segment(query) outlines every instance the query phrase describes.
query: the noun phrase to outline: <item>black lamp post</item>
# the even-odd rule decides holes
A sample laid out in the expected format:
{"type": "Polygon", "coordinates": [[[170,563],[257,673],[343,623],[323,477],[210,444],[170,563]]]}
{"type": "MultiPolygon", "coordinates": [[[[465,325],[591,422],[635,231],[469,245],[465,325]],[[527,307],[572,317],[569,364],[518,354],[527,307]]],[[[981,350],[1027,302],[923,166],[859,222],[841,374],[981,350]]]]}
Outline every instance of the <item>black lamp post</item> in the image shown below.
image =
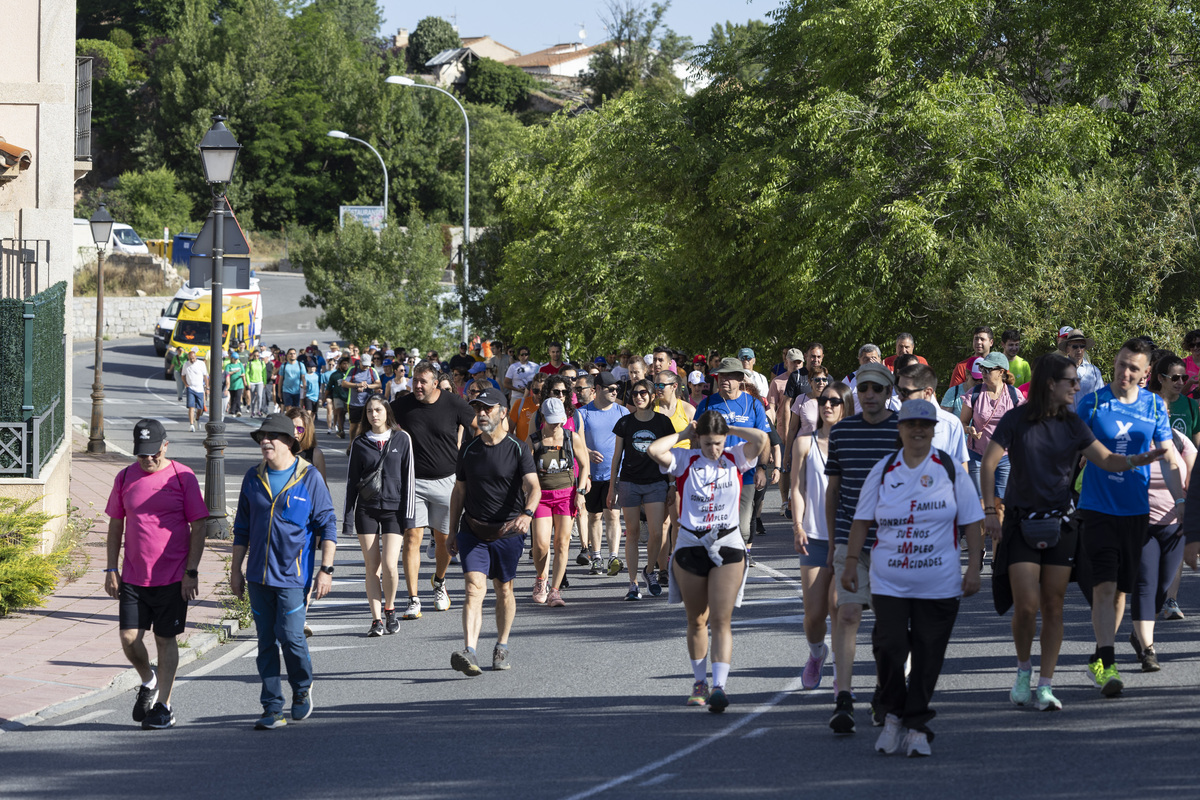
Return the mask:
{"type": "Polygon", "coordinates": [[[103,364],[102,344],[103,338],[104,314],[103,261],[105,247],[109,240],[114,222],[105,205],[101,205],[88,221],[98,254],[97,271],[96,323],[94,368],[94,379],[91,396],[92,404],[87,451],[91,453],[106,453],[103,425],[104,421],[103,409],[104,391],[102,374],[103,364]]]}
{"type": "Polygon", "coordinates": [[[205,496],[208,509],[207,538],[229,538],[225,499],[224,450],[226,446],[221,387],[223,374],[223,286],[224,220],[226,212],[225,184],[230,183],[241,146],[223,124],[224,116],[212,116],[213,124],[198,146],[206,181],[212,188],[214,227],[211,285],[211,316],[209,362],[210,408],[204,444],[206,449],[205,496]]]}

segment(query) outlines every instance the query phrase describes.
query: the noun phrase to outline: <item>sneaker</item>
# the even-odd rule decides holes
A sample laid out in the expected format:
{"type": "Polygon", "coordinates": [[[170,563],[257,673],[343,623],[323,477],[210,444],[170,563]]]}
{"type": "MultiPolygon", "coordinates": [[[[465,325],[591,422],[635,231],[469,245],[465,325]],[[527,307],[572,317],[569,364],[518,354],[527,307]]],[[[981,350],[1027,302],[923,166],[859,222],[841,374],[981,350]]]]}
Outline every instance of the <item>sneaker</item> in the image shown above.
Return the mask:
{"type": "Polygon", "coordinates": [[[755,523],[755,536],[765,536],[767,532],[761,518],[756,518],[755,523]]]}
{"type": "Polygon", "coordinates": [[[564,576],[560,585],[560,589],[564,590],[570,587],[570,583],[568,577],[564,576]]]}
{"type": "Polygon", "coordinates": [[[547,607],[564,607],[567,605],[561,594],[560,590],[556,588],[550,588],[546,604],[547,607]]]}
{"type": "Polygon", "coordinates": [[[313,637],[313,631],[309,625],[305,623],[304,630],[304,635],[306,639],[313,637]]]}
{"type": "Polygon", "coordinates": [[[1014,706],[1025,706],[1031,702],[1031,690],[1030,686],[1032,673],[1032,670],[1026,670],[1018,669],[1016,678],[1010,692],[1010,700],[1014,706]]]}
{"type": "Polygon", "coordinates": [[[694,682],[691,694],[687,700],[687,706],[705,706],[710,695],[709,683],[705,680],[694,682]]]}
{"type": "Polygon", "coordinates": [[[1185,616],[1175,598],[1169,598],[1165,601],[1162,613],[1162,618],[1167,621],[1178,620],[1184,620],[1185,616]]]}
{"type": "Polygon", "coordinates": [[[435,611],[443,611],[448,610],[451,606],[451,601],[445,585],[445,577],[439,581],[435,576],[430,578],[434,593],[434,607],[435,611]]]}
{"type": "Polygon", "coordinates": [[[1054,695],[1050,685],[1039,685],[1036,690],[1036,700],[1038,711],[1058,711],[1062,710],[1062,704],[1054,695]]]}
{"type": "Polygon", "coordinates": [[[1123,689],[1123,682],[1115,664],[1103,669],[1098,681],[1100,687],[1101,694],[1106,697],[1113,697],[1121,693],[1123,689]]]}
{"type": "Polygon", "coordinates": [[[291,716],[294,721],[300,721],[306,719],[311,715],[313,708],[313,704],[311,696],[311,690],[295,692],[291,709],[291,716]]]}
{"type": "Polygon", "coordinates": [[[599,575],[604,571],[602,559],[599,555],[596,555],[591,558],[589,574],[594,575],[599,575]]]}
{"type": "Polygon", "coordinates": [[[1160,671],[1161,667],[1158,661],[1154,645],[1152,645],[1143,651],[1140,660],[1143,672],[1155,672],[1160,671]]]}
{"type": "Polygon", "coordinates": [[[422,614],[421,607],[421,603],[418,597],[411,597],[407,608],[402,616],[403,619],[408,620],[413,620],[421,618],[422,614]]]}
{"type": "Polygon", "coordinates": [[[172,710],[167,708],[163,703],[156,703],[140,724],[143,729],[166,729],[174,726],[176,720],[172,710]]]}
{"type": "Polygon", "coordinates": [[[822,642],[822,655],[819,657],[810,655],[801,676],[802,683],[802,687],[807,690],[814,690],[820,687],[822,677],[823,667],[829,655],[829,647],[822,642]]]}
{"type": "Polygon", "coordinates": [[[155,704],[157,700],[158,694],[157,687],[152,689],[143,685],[138,688],[137,694],[132,712],[132,719],[136,722],[141,722],[145,720],[155,704]]]}
{"type": "Polygon", "coordinates": [[[256,730],[272,730],[283,727],[288,724],[282,712],[264,712],[263,716],[257,720],[254,726],[256,730]]]}
{"type": "Polygon", "coordinates": [[[1097,687],[1102,686],[1102,675],[1104,671],[1101,659],[1097,658],[1088,662],[1087,667],[1088,673],[1097,687]]]}
{"type": "Polygon", "coordinates": [[[853,701],[850,692],[844,691],[838,694],[834,713],[830,720],[829,725],[837,735],[846,735],[854,733],[855,727],[853,708],[853,701]]]}
{"type": "Polygon", "coordinates": [[[724,691],[723,687],[715,686],[710,693],[706,703],[709,711],[718,714],[722,713],[729,705],[729,701],[724,691]]]}
{"type": "Polygon", "coordinates": [[[376,619],[372,621],[368,634],[367,633],[368,638],[382,637],[385,633],[385,626],[382,620],[376,619]]]}
{"type": "Polygon", "coordinates": [[[662,589],[659,583],[657,572],[647,567],[643,569],[643,574],[648,586],[648,590],[651,595],[656,597],[661,595],[662,589]]]}
{"type": "Polygon", "coordinates": [[[749,550],[746,550],[746,557],[747,567],[750,568],[756,567],[757,563],[749,550]]]}
{"type": "Polygon", "coordinates": [[[535,604],[543,605],[546,604],[548,597],[547,579],[535,578],[532,589],[531,597],[535,604]]]}
{"type": "Polygon", "coordinates": [[[436,543],[431,535],[431,540],[427,546],[426,551],[426,555],[428,560],[432,561],[436,561],[436,543]]]}
{"type": "Polygon", "coordinates": [[[588,550],[582,549],[576,558],[576,564],[580,566],[588,566],[591,561],[591,556],[588,550]]]}
{"type": "Polygon", "coordinates": [[[899,718],[892,714],[887,714],[883,729],[874,746],[875,751],[887,755],[895,754],[900,748],[905,737],[899,718]]]}
{"type": "Polygon", "coordinates": [[[665,588],[669,588],[669,570],[665,569],[658,570],[658,581],[661,587],[665,588]]]}
{"type": "Polygon", "coordinates": [[[642,596],[639,587],[636,585],[632,585],[623,600],[630,601],[636,601],[642,599],[642,596]]]}
{"type": "Polygon", "coordinates": [[[387,634],[395,634],[399,629],[399,621],[396,616],[395,609],[384,609],[385,618],[384,625],[386,635],[387,634]]]}
{"type": "Polygon", "coordinates": [[[904,747],[909,758],[920,757],[928,757],[932,755],[929,741],[925,732],[910,729],[904,740],[904,747]]]}
{"type": "Polygon", "coordinates": [[[509,661],[509,651],[507,647],[499,645],[494,646],[493,654],[492,669],[498,671],[511,669],[511,664],[509,661]]]}
{"type": "Polygon", "coordinates": [[[452,668],[470,677],[478,676],[482,674],[482,670],[479,666],[474,653],[467,649],[452,653],[451,658],[451,664],[452,668]]]}
{"type": "Polygon", "coordinates": [[[194,424],[190,424],[190,432],[195,433],[196,429],[195,425],[194,424]]]}
{"type": "Polygon", "coordinates": [[[615,555],[609,557],[607,568],[608,574],[610,576],[617,576],[624,568],[624,564],[622,560],[615,555]]]}
{"type": "Polygon", "coordinates": [[[780,516],[786,518],[790,518],[790,513],[789,502],[786,498],[782,502],[780,512],[780,516]]]}

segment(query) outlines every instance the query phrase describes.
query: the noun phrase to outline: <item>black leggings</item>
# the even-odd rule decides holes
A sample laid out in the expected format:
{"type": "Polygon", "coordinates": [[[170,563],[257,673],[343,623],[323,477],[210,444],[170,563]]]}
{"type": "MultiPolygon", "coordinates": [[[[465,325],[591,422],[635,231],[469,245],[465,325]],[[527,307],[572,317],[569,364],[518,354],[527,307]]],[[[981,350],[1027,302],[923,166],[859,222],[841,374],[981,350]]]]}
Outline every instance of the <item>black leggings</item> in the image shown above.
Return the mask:
{"type": "Polygon", "coordinates": [[[1180,526],[1166,526],[1150,525],[1142,550],[1135,591],[1131,595],[1131,614],[1134,621],[1153,621],[1162,609],[1168,592],[1182,561],[1184,550],[1183,538],[1180,526]]]}
{"type": "Polygon", "coordinates": [[[925,732],[932,742],[933,734],[927,726],[935,715],[929,704],[943,664],[945,653],[956,618],[960,602],[958,598],[938,599],[913,599],[871,594],[871,605],[876,617],[871,639],[877,668],[876,710],[882,716],[889,713],[899,717],[903,726],[915,730],[925,732]],[[907,681],[905,677],[905,662],[911,654],[911,670],[907,681]]]}
{"type": "Polygon", "coordinates": [[[368,507],[358,504],[355,509],[355,529],[357,535],[390,534],[400,534],[404,532],[403,520],[399,515],[400,509],[383,509],[368,507]]]}

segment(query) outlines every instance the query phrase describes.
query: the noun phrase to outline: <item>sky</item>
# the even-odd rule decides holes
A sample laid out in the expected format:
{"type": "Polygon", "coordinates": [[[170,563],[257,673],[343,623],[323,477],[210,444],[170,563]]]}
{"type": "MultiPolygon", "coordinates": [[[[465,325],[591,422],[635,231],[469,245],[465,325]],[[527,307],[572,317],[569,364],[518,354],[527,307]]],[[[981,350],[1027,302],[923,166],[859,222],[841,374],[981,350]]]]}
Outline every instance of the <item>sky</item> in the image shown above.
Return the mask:
{"type": "MultiPolygon", "coordinates": [[[[606,40],[605,31],[601,22],[606,6],[604,0],[442,0],[437,3],[416,3],[405,0],[381,0],[385,22],[381,35],[392,36],[401,27],[413,30],[420,19],[429,16],[440,16],[456,23],[461,36],[490,36],[495,40],[524,54],[544,49],[559,43],[578,41],[581,23],[586,31],[585,44],[594,45],[606,40]]],[[[704,44],[709,38],[713,25],[727,21],[744,22],[751,18],[765,19],[767,13],[780,5],[778,0],[674,0],[663,21],[679,34],[691,37],[696,44],[704,44]]]]}

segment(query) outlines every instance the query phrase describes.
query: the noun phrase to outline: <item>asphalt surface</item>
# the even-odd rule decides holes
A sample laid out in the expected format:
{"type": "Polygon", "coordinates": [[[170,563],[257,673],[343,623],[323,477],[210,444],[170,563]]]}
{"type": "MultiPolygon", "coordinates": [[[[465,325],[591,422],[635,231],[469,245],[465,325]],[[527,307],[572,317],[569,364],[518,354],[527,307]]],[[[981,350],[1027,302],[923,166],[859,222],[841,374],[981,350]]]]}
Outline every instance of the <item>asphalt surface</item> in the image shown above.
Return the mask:
{"type": "MultiPolygon", "coordinates": [[[[735,614],[734,664],[728,687],[732,705],[723,716],[683,705],[691,683],[684,639],[685,613],[662,597],[624,603],[625,578],[588,575],[571,561],[566,609],[539,608],[529,599],[532,565],[524,559],[517,579],[518,611],[510,642],[513,670],[469,679],[449,669],[449,653],[461,647],[461,577],[450,571],[452,610],[405,622],[397,635],[370,640],[358,543],[342,540],[333,594],[312,607],[315,712],[310,719],[269,733],[251,729],[259,710],[253,642],[243,635],[187,668],[173,698],[179,725],[169,731],[141,731],[129,718],[134,694],[105,701],[45,723],[0,734],[0,797],[340,797],[795,797],[1148,797],[1197,795],[1188,758],[1196,738],[1200,581],[1186,573],[1180,599],[1189,619],[1157,625],[1161,673],[1140,674],[1123,625],[1116,654],[1128,687],[1120,698],[1102,699],[1083,672],[1092,639],[1088,609],[1073,586],[1067,595],[1066,638],[1054,689],[1066,708],[1058,714],[1012,708],[1007,697],[1015,666],[1007,618],[992,611],[988,573],[981,594],[964,600],[935,697],[933,759],[877,756],[865,702],[873,685],[869,613],[860,632],[856,677],[858,733],[835,738],[826,724],[833,709],[831,666],[817,691],[798,690],[805,656],[797,569],[788,522],[778,515],[778,495],[772,491],[745,603],[735,614]]],[[[130,410],[171,419],[183,416],[146,342],[112,342],[105,382],[111,398],[127,401],[130,410]]],[[[246,423],[231,422],[228,474],[233,487],[258,458],[246,423]]],[[[203,474],[202,436],[174,427],[170,454],[203,474]]],[[[336,506],[342,505],[343,440],[322,434],[336,506]]],[[[495,639],[489,598],[480,645],[482,663],[495,639]]],[[[421,562],[421,594],[428,601],[430,562],[421,562]]],[[[90,385],[89,367],[76,364],[76,387],[90,385]]],[[[299,331],[282,345],[305,343],[312,335],[299,331]]],[[[113,424],[110,439],[130,430],[113,424]]]]}

